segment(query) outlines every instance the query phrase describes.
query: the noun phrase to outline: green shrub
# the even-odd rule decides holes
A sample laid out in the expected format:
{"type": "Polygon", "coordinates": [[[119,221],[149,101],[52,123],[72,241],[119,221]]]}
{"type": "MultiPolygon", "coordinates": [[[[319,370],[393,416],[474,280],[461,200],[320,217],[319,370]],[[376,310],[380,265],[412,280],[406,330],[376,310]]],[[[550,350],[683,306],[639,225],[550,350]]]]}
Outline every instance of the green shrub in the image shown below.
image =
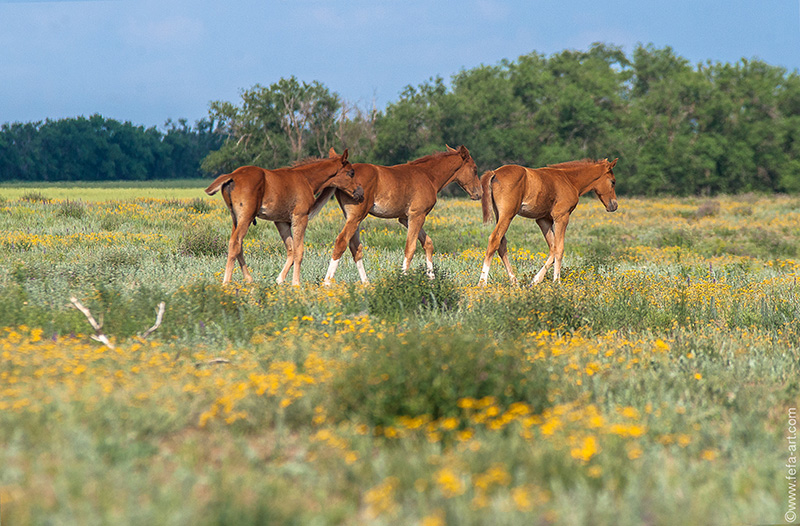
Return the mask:
{"type": "Polygon", "coordinates": [[[86,215],[86,207],[80,202],[76,201],[66,200],[59,205],[56,211],[56,216],[62,217],[64,218],[81,219],[86,215]]]}
{"type": "Polygon", "coordinates": [[[545,330],[571,332],[583,327],[591,327],[590,316],[595,308],[594,297],[582,295],[579,289],[546,282],[499,298],[480,298],[468,312],[465,323],[491,331],[495,337],[507,336],[514,337],[527,333],[545,330]]]}
{"type": "Polygon", "coordinates": [[[720,203],[716,201],[707,201],[698,207],[695,213],[695,219],[701,219],[707,217],[714,217],[719,213],[720,209],[720,203]]]}
{"type": "MultiPolygon", "coordinates": [[[[89,307],[96,319],[103,320],[103,330],[107,335],[122,339],[130,337],[142,332],[151,326],[155,319],[156,307],[159,302],[167,299],[165,292],[156,286],[152,287],[143,285],[131,292],[126,291],[113,285],[99,283],[93,297],[85,300],[85,304],[89,307]]],[[[85,330],[90,330],[87,323],[85,330]]]]}
{"type": "Polygon", "coordinates": [[[210,199],[196,198],[191,200],[185,209],[201,214],[210,212],[213,208],[210,199]]]}
{"type": "Polygon", "coordinates": [[[40,192],[32,190],[27,192],[20,197],[21,201],[33,202],[46,203],[50,203],[51,199],[44,195],[40,192]]]}
{"type": "Polygon", "coordinates": [[[178,244],[178,248],[181,254],[195,256],[219,256],[227,254],[227,240],[220,234],[209,229],[197,228],[193,228],[183,234],[180,239],[178,244]]]}
{"type": "Polygon", "coordinates": [[[593,239],[584,249],[583,257],[585,265],[592,267],[595,273],[605,269],[613,268],[620,260],[624,259],[625,253],[625,247],[620,245],[619,240],[607,240],[593,239]]]}
{"type": "Polygon", "coordinates": [[[656,244],[657,247],[673,247],[690,248],[694,246],[695,242],[694,235],[689,230],[682,228],[676,228],[662,231],[660,238],[656,244]]]}
{"type": "Polygon", "coordinates": [[[502,408],[516,402],[526,402],[538,413],[548,405],[547,394],[549,375],[540,363],[527,361],[520,345],[508,349],[499,348],[493,340],[449,328],[435,331],[429,329],[402,334],[363,337],[352,359],[333,380],[329,397],[330,415],[339,420],[355,420],[375,425],[391,425],[397,417],[427,415],[433,418],[456,417],[462,414],[457,402],[463,398],[479,399],[491,395],[502,408]]]}
{"type": "Polygon", "coordinates": [[[458,305],[460,295],[454,282],[447,272],[437,268],[434,271],[435,279],[429,278],[423,266],[416,269],[403,272],[399,270],[385,276],[375,283],[374,287],[367,293],[367,301],[369,312],[374,315],[386,319],[398,320],[408,316],[426,312],[443,312],[455,309],[458,305]]]}
{"type": "Polygon", "coordinates": [[[100,228],[105,231],[113,231],[117,230],[123,221],[123,217],[115,213],[111,213],[103,216],[100,222],[100,228]]]}

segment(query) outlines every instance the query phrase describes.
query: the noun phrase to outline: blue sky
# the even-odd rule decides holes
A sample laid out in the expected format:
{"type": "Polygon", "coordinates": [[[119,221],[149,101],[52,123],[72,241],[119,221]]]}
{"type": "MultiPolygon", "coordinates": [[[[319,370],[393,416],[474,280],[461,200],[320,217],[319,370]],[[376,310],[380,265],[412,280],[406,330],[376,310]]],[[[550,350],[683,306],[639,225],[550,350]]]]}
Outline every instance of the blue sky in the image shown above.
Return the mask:
{"type": "Polygon", "coordinates": [[[379,108],[396,99],[405,85],[417,85],[438,74],[446,79],[461,70],[510,59],[535,51],[548,55],[567,49],[586,49],[596,40],[620,46],[629,54],[638,43],[668,46],[694,63],[708,60],[729,62],[755,57],[793,71],[800,68],[800,0],[647,0],[466,0],[460,1],[414,0],[284,0],[279,1],[143,0],[0,0],[0,123],[95,114],[148,126],[161,125],[169,118],[193,121],[207,116],[208,103],[213,100],[238,101],[239,91],[259,83],[267,85],[292,74],[305,81],[318,80],[344,99],[367,107],[374,101],[379,108]]]}

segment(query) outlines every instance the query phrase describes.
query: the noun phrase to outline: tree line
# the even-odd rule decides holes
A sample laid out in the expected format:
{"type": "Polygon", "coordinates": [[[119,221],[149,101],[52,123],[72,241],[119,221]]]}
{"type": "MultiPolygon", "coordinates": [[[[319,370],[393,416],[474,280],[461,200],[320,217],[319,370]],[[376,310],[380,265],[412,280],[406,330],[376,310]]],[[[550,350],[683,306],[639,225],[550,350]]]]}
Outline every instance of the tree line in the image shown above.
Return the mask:
{"type": "Polygon", "coordinates": [[[4,181],[94,181],[187,178],[203,176],[201,163],[211,150],[219,149],[226,139],[214,131],[215,125],[205,118],[190,126],[186,120],[166,121],[163,131],[153,127],[148,128],[106,118],[96,114],[92,116],[24,123],[3,124],[0,128],[0,173],[4,181]]]}
{"type": "MultiPolygon", "coordinates": [[[[548,56],[534,52],[514,59],[461,71],[445,81],[441,76],[407,88],[383,110],[347,102],[319,82],[304,83],[293,77],[243,90],[238,102],[212,101],[208,117],[194,128],[176,126],[164,133],[117,123],[110,127],[119,130],[76,151],[74,134],[63,120],[36,125],[5,125],[0,132],[0,174],[36,174],[39,180],[56,177],[58,163],[92,163],[88,169],[67,171],[74,177],[144,178],[177,176],[179,168],[214,174],[248,164],[283,166],[305,157],[325,155],[329,147],[349,148],[353,160],[383,164],[401,163],[444,148],[444,144],[467,146],[482,170],[510,163],[538,166],[582,158],[618,157],[618,193],[644,195],[682,195],[751,192],[800,192],[800,75],[758,60],[743,59],[735,63],[708,62],[694,65],[671,49],[639,44],[628,57],[619,47],[598,43],[586,51],[569,50],[548,56]],[[59,159],[43,163],[16,146],[8,148],[7,134],[24,136],[16,144],[36,146],[32,138],[46,128],[51,142],[36,139],[59,159]],[[116,159],[128,155],[141,160],[124,169],[118,168],[116,159]],[[175,141],[191,152],[178,161],[171,152],[184,152],[175,141]],[[126,132],[139,137],[129,143],[121,139],[126,132]],[[110,141],[118,146],[96,146],[110,141]]],[[[71,126],[76,130],[101,127],[96,116],[71,126]]]]}

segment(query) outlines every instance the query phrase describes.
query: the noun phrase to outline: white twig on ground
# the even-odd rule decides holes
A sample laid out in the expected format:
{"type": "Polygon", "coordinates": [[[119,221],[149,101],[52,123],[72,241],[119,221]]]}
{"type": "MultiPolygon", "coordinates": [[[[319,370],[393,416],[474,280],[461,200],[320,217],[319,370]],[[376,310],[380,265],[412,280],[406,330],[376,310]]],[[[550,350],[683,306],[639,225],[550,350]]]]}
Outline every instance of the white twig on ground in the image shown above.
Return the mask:
{"type": "Polygon", "coordinates": [[[145,339],[156,330],[159,328],[162,322],[165,309],[165,303],[163,301],[159,303],[156,317],[155,324],[150,328],[142,334],[141,338],[145,339]]]}
{"type": "Polygon", "coordinates": [[[96,334],[91,336],[91,338],[98,342],[102,343],[110,349],[115,349],[114,345],[110,342],[108,338],[102,331],[102,324],[98,323],[88,308],[81,304],[75,297],[71,297],[70,301],[77,309],[83,313],[94,330],[96,334]]]}

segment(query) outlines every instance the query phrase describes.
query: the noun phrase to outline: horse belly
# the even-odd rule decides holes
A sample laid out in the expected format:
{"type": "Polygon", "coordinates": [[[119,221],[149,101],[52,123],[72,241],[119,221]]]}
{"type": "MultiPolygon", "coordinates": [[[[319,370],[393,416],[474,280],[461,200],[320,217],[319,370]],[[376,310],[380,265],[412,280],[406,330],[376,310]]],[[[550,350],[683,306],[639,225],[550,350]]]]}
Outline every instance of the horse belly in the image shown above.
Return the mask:
{"type": "Polygon", "coordinates": [[[537,219],[544,217],[550,214],[551,208],[547,206],[542,206],[537,203],[529,203],[523,202],[520,207],[517,213],[521,216],[526,218],[537,219]]]}
{"type": "Polygon", "coordinates": [[[404,211],[398,207],[378,202],[375,202],[368,212],[375,217],[384,218],[396,218],[404,215],[404,211]]]}
{"type": "Polygon", "coordinates": [[[276,222],[290,222],[290,218],[284,214],[276,214],[269,210],[261,209],[257,214],[257,218],[264,220],[276,222]]]}
{"type": "Polygon", "coordinates": [[[291,222],[291,209],[284,203],[270,202],[268,203],[263,203],[256,214],[259,219],[277,222],[291,222]]]}

